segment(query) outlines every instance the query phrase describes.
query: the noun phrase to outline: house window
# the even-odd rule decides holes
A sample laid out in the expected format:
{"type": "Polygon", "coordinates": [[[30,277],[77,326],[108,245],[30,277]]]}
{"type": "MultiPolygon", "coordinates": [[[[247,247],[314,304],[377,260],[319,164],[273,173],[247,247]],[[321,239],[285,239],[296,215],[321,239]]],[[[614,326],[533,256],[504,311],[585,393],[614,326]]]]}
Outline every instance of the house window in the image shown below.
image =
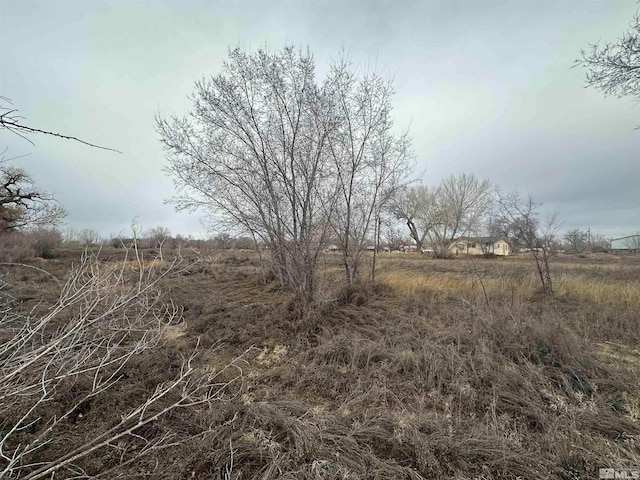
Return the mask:
{"type": "Polygon", "coordinates": [[[469,248],[476,248],[476,243],[474,242],[469,242],[468,245],[469,248]]]}

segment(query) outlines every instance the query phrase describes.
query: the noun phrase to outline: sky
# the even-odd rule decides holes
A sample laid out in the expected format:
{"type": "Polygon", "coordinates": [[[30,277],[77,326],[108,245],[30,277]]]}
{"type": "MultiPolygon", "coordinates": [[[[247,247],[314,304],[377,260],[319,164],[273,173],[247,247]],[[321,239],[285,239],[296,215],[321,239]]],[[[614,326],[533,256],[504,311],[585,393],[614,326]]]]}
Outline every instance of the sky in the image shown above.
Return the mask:
{"type": "Polygon", "coordinates": [[[365,1],[113,0],[0,0],[0,95],[11,99],[27,125],[76,137],[123,152],[116,153],[41,135],[29,137],[35,146],[6,131],[0,131],[0,145],[7,148],[4,158],[28,170],[43,189],[52,192],[68,211],[67,226],[74,229],[94,229],[106,237],[126,232],[134,219],[143,229],[163,225],[174,233],[204,238],[208,233],[200,214],[177,212],[167,201],[174,193],[172,181],[164,171],[167,163],[155,129],[155,115],[186,115],[190,110],[195,81],[218,73],[229,49],[239,46],[249,51],[266,46],[274,51],[288,45],[311,49],[320,73],[345,50],[357,65],[373,65],[394,80],[394,123],[399,132],[409,128],[416,157],[416,173],[426,185],[435,185],[448,176],[469,172],[506,190],[532,194],[544,212],[558,211],[564,230],[578,228],[614,238],[640,230],[640,109],[634,98],[605,97],[594,88],[585,88],[585,69],[573,66],[581,51],[596,42],[616,41],[626,29],[638,7],[633,1],[579,0],[510,1],[486,0],[365,1]]]}

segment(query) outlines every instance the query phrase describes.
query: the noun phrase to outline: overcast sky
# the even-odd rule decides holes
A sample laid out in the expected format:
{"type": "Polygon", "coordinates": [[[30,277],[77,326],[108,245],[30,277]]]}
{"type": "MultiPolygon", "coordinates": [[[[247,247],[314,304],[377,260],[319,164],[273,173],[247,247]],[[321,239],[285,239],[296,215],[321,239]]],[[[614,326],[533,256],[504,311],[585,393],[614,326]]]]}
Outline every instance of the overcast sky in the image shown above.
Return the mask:
{"type": "Polygon", "coordinates": [[[640,109],[633,98],[605,98],[599,91],[584,88],[585,69],[572,67],[581,50],[598,41],[614,41],[623,33],[638,7],[633,1],[578,0],[482,1],[234,1],[156,0],[140,1],[0,0],[0,95],[10,98],[31,126],[75,136],[123,151],[117,154],[58,139],[32,135],[35,147],[3,130],[0,143],[9,147],[4,157],[27,156],[13,161],[31,172],[39,185],[53,193],[69,211],[67,226],[77,229],[92,228],[106,236],[124,231],[135,216],[142,227],[167,226],[174,233],[205,235],[199,214],[176,213],[164,200],[172,197],[173,185],[163,172],[166,162],[155,131],[154,115],[187,114],[195,81],[219,71],[229,47],[278,49],[288,44],[311,48],[320,71],[345,48],[354,62],[373,64],[393,77],[396,90],[394,117],[399,130],[409,126],[423,182],[431,186],[450,174],[473,173],[506,189],[532,193],[549,210],[558,210],[565,229],[580,228],[613,237],[640,230],[640,126],[640,109]]]}

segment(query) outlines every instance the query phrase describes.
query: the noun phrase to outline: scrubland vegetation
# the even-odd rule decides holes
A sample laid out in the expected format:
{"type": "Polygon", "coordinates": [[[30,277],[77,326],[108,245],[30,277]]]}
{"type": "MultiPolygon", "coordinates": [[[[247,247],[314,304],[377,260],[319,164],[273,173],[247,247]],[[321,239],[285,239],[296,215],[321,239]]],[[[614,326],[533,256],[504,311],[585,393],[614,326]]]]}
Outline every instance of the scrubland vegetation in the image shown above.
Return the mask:
{"type": "MultiPolygon", "coordinates": [[[[221,72],[196,84],[193,111],[185,117],[156,117],[156,126],[177,190],[176,207],[208,213],[218,226],[242,235],[256,251],[233,248],[231,235],[218,235],[215,249],[207,242],[185,242],[160,226],[128,239],[117,237],[101,247],[97,231],[87,229],[64,237],[56,230],[67,213],[50,194],[37,189],[27,171],[0,163],[4,189],[0,214],[0,478],[367,479],[595,479],[599,468],[639,465],[640,405],[639,376],[640,257],[595,253],[590,231],[569,230],[564,238],[577,255],[557,255],[558,217],[540,218],[534,199],[503,191],[472,175],[452,175],[433,188],[417,185],[411,179],[414,154],[408,134],[392,130],[392,84],[377,72],[355,68],[345,57],[330,66],[326,78],[317,79],[312,53],[288,47],[279,52],[231,50],[221,72]],[[509,257],[458,255],[452,244],[482,233],[529,252],[509,257]],[[417,251],[430,251],[437,256],[378,252],[384,224],[389,251],[395,242],[407,246],[395,229],[399,220],[407,226],[417,251]]],[[[0,104],[0,128],[17,134],[38,132],[102,148],[82,140],[21,125],[14,109],[0,104]]]]}
{"type": "Polygon", "coordinates": [[[421,254],[379,254],[375,284],[344,286],[339,254],[323,253],[319,261],[319,297],[312,308],[281,287],[255,251],[166,249],[160,261],[157,248],[141,251],[105,248],[99,251],[57,248],[50,259],[27,259],[32,268],[16,265],[2,266],[3,300],[0,400],[2,447],[1,472],[8,478],[183,478],[434,479],[597,478],[598,467],[639,464],[640,402],[639,375],[640,257],[597,254],[556,256],[551,258],[555,296],[542,295],[530,257],[434,259],[421,254]]]}

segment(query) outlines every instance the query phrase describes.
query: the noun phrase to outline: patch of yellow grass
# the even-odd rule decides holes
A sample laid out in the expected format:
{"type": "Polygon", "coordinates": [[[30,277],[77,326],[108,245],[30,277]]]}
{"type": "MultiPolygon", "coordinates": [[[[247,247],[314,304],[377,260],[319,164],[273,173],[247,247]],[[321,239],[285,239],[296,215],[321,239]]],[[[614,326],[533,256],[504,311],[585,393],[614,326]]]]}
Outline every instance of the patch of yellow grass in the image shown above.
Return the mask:
{"type": "Polygon", "coordinates": [[[449,294],[462,293],[465,280],[456,275],[442,274],[425,275],[414,271],[402,270],[396,270],[383,272],[378,275],[379,281],[388,285],[397,293],[407,297],[427,293],[444,293],[449,294]]]}
{"type": "MultiPolygon", "coordinates": [[[[596,351],[598,356],[601,361],[614,367],[616,370],[628,372],[637,376],[640,372],[640,351],[630,346],[618,343],[610,342],[605,342],[598,345],[596,351]]],[[[640,421],[640,395],[627,392],[623,392],[621,396],[623,400],[629,416],[634,422],[640,421]]]]}
{"type": "Polygon", "coordinates": [[[266,366],[270,366],[274,364],[280,363],[283,359],[287,355],[288,351],[287,347],[283,345],[275,345],[272,351],[269,351],[269,347],[265,347],[262,351],[256,358],[256,362],[261,365],[266,366]]]}
{"type": "Polygon", "coordinates": [[[113,275],[117,276],[128,273],[128,272],[139,273],[141,266],[145,275],[154,270],[159,271],[168,266],[168,262],[161,261],[158,259],[148,261],[126,260],[114,262],[109,262],[104,264],[100,264],[96,273],[98,273],[102,276],[109,277],[113,275]]]}
{"type": "Polygon", "coordinates": [[[242,439],[248,443],[254,445],[258,448],[262,447],[267,449],[267,450],[276,452],[280,450],[281,448],[280,444],[271,438],[271,434],[264,431],[260,429],[252,429],[242,435],[242,439]]]}
{"type": "Polygon", "coordinates": [[[634,348],[628,345],[612,342],[603,342],[598,345],[597,353],[600,359],[620,370],[623,370],[635,373],[640,373],[640,350],[634,348]]]}
{"type": "Polygon", "coordinates": [[[566,297],[585,302],[593,303],[598,305],[611,304],[623,305],[636,308],[640,308],[640,282],[626,282],[602,279],[586,278],[581,278],[565,278],[555,286],[556,292],[566,297]]]}
{"type": "MultiPolygon", "coordinates": [[[[487,277],[483,278],[481,283],[479,278],[473,274],[435,272],[427,274],[409,270],[398,269],[385,271],[378,274],[378,279],[392,288],[396,294],[408,298],[412,296],[428,294],[438,296],[465,296],[476,295],[482,292],[482,284],[488,295],[494,296],[502,294],[511,296],[516,295],[520,297],[533,294],[539,287],[538,280],[533,273],[516,280],[512,278],[487,277]]],[[[558,295],[582,302],[600,305],[623,305],[634,308],[640,308],[640,282],[627,282],[596,278],[574,277],[566,277],[554,280],[554,290],[558,295]]]]}
{"type": "Polygon", "coordinates": [[[494,277],[483,278],[481,283],[478,277],[470,274],[440,273],[425,274],[407,270],[383,271],[378,277],[380,281],[387,284],[399,295],[407,297],[423,294],[427,294],[439,296],[467,296],[482,293],[482,283],[488,295],[502,293],[511,295],[515,293],[519,295],[532,293],[535,289],[534,279],[527,278],[523,281],[515,282],[494,277]]]}
{"type": "Polygon", "coordinates": [[[165,339],[170,341],[174,341],[182,337],[186,334],[187,325],[186,322],[181,322],[180,324],[174,325],[170,325],[165,328],[164,335],[165,339]]]}

